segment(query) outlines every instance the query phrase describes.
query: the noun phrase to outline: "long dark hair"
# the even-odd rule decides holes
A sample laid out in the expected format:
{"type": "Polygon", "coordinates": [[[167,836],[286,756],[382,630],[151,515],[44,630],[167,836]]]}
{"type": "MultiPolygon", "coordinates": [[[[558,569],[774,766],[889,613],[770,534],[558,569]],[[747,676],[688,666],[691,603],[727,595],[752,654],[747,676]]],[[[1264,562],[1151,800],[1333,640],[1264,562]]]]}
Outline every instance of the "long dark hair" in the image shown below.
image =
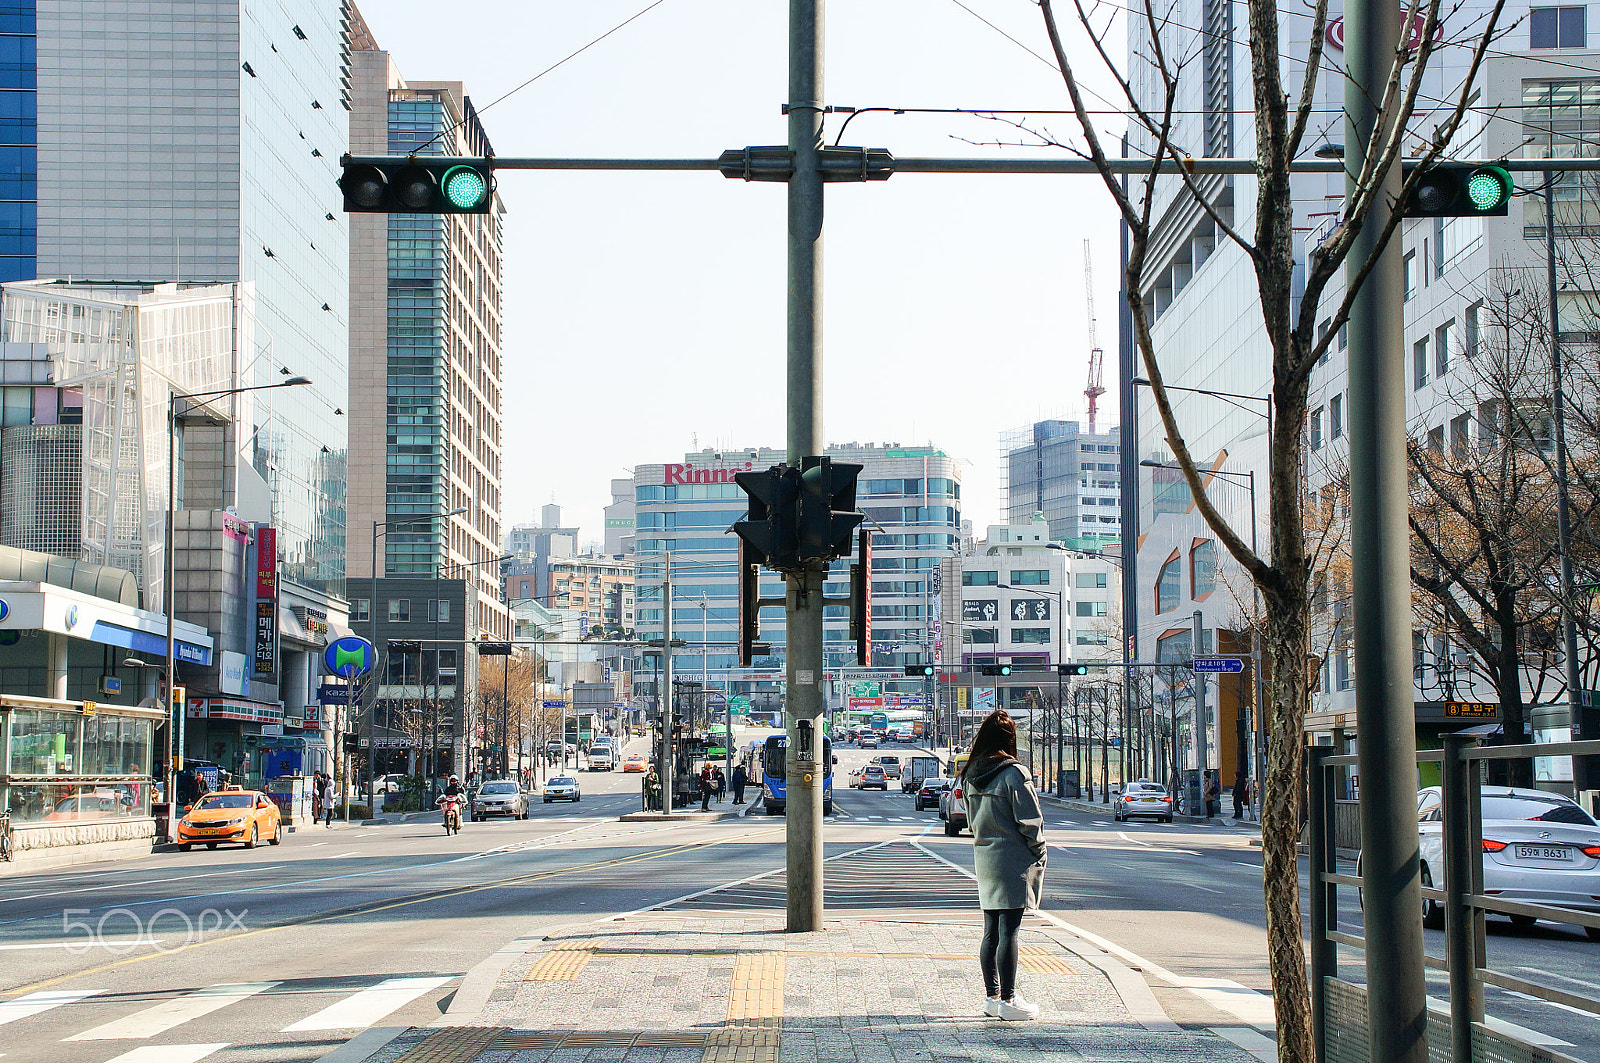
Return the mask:
{"type": "Polygon", "coordinates": [[[981,724],[973,740],[968,760],[963,768],[963,778],[980,763],[1001,757],[1016,758],[1016,724],[1004,709],[995,709],[981,724]]]}

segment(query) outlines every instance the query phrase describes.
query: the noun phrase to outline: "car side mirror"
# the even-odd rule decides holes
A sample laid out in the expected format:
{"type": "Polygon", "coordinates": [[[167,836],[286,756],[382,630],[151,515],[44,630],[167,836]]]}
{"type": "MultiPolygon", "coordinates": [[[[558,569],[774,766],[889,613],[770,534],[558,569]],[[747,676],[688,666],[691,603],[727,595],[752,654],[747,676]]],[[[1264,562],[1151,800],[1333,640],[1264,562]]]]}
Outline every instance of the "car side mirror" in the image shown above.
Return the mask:
{"type": "Polygon", "coordinates": [[[183,808],[183,812],[187,813],[187,812],[192,810],[193,805],[184,805],[183,808]]]}

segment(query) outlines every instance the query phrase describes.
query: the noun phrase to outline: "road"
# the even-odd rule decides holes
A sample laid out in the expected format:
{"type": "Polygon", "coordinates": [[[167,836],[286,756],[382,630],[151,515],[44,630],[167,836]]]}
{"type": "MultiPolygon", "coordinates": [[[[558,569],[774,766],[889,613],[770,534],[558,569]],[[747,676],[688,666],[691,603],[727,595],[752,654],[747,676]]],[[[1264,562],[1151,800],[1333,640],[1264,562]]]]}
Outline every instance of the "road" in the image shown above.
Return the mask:
{"type": "MultiPolygon", "coordinates": [[[[283,846],[164,854],[0,880],[0,1051],[6,1063],[158,1063],[315,1060],[369,1026],[427,1025],[441,1016],[466,972],[511,940],[554,926],[642,909],[770,910],[782,917],[783,819],[759,814],[714,822],[621,824],[615,817],[638,807],[638,775],[582,773],[583,797],[577,804],[533,804],[529,820],[474,824],[450,838],[434,823],[306,830],[287,837],[283,846]]],[[[1107,817],[1052,808],[1047,811],[1051,867],[1042,919],[1068,925],[1109,950],[1107,961],[1139,969],[1175,1021],[1198,1025],[1254,1025],[1270,1034],[1271,1010],[1260,905],[1259,858],[1246,829],[1114,823],[1107,817]]],[[[976,919],[970,838],[945,838],[933,811],[917,813],[908,795],[847,790],[844,774],[870,754],[841,748],[835,814],[825,827],[829,909],[905,919],[909,936],[941,921],[976,919]]],[[[1499,967],[1533,967],[1574,983],[1600,986],[1593,945],[1570,928],[1517,929],[1491,923],[1490,956],[1499,967]]],[[[1576,1047],[1561,1050],[1600,1063],[1589,1019],[1491,990],[1490,1011],[1576,1047]]]]}

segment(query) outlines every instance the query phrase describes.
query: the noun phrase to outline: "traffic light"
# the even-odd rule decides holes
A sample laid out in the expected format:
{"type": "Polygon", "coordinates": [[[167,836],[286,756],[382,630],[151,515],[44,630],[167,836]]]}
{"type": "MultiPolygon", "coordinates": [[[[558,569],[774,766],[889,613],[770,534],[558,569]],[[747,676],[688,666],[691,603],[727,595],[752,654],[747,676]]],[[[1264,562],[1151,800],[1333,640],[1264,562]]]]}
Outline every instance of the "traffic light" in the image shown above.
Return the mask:
{"type": "Polygon", "coordinates": [[[779,571],[794,572],[801,570],[797,536],[797,512],[800,489],[800,470],[781,464],[760,472],[743,472],[735,474],[735,481],[748,497],[747,519],[736,522],[732,528],[749,548],[748,561],[779,571]]]}
{"type": "MultiPolygon", "coordinates": [[[[1508,170],[1498,164],[1476,167],[1457,163],[1436,163],[1424,169],[1401,205],[1402,216],[1409,218],[1506,216],[1514,185],[1508,170]]],[[[1418,164],[1406,163],[1402,167],[1407,181],[1418,164]]]]}
{"type": "Polygon", "coordinates": [[[851,565],[851,608],[849,630],[850,637],[855,641],[858,666],[870,666],[872,655],[871,633],[872,593],[872,548],[870,532],[861,528],[858,532],[858,562],[851,565]]]}
{"type": "Polygon", "coordinates": [[[1057,670],[1064,675],[1071,675],[1080,676],[1087,675],[1089,670],[1088,665],[1080,663],[1057,664],[1057,670]]]}
{"type": "Polygon", "coordinates": [[[421,644],[419,640],[391,639],[387,641],[387,649],[392,653],[417,653],[421,651],[421,644]]]}
{"type": "Polygon", "coordinates": [[[906,665],[904,668],[904,675],[922,678],[933,677],[937,671],[934,665],[906,665]]]}
{"type": "Polygon", "coordinates": [[[750,668],[754,652],[754,647],[760,637],[759,606],[759,563],[752,559],[752,547],[741,537],[738,547],[738,578],[739,634],[738,654],[740,667],[750,668]]]}
{"type": "Polygon", "coordinates": [[[459,159],[414,157],[398,163],[373,164],[344,162],[339,185],[343,194],[346,213],[488,214],[492,207],[495,186],[491,164],[485,161],[464,161],[459,159]]]}
{"type": "Polygon", "coordinates": [[[801,562],[821,561],[827,563],[849,555],[852,547],[852,535],[866,518],[856,510],[856,480],[864,466],[854,463],[834,462],[829,457],[802,457],[801,482],[798,500],[798,555],[801,562]]]}
{"type": "Polygon", "coordinates": [[[999,664],[997,665],[983,665],[981,668],[981,673],[986,676],[1011,676],[1012,666],[1008,664],[999,664]]]}

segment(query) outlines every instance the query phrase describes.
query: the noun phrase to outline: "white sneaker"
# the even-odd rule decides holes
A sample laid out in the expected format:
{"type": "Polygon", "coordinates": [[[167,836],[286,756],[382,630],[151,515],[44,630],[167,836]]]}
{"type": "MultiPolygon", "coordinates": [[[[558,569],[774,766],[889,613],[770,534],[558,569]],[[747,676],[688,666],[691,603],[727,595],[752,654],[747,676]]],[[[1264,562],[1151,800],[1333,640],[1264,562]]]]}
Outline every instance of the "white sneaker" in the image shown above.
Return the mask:
{"type": "Polygon", "coordinates": [[[1017,1021],[1031,1020],[1037,1017],[1039,1010],[1039,1005],[1027,1002],[1019,996],[1015,996],[1011,1001],[1000,1001],[998,1008],[998,1017],[1004,1020],[1017,1021]]]}
{"type": "Polygon", "coordinates": [[[1001,1002],[999,997],[995,996],[991,996],[986,998],[984,1009],[985,1015],[991,1017],[999,1017],[1001,1002]]]}

